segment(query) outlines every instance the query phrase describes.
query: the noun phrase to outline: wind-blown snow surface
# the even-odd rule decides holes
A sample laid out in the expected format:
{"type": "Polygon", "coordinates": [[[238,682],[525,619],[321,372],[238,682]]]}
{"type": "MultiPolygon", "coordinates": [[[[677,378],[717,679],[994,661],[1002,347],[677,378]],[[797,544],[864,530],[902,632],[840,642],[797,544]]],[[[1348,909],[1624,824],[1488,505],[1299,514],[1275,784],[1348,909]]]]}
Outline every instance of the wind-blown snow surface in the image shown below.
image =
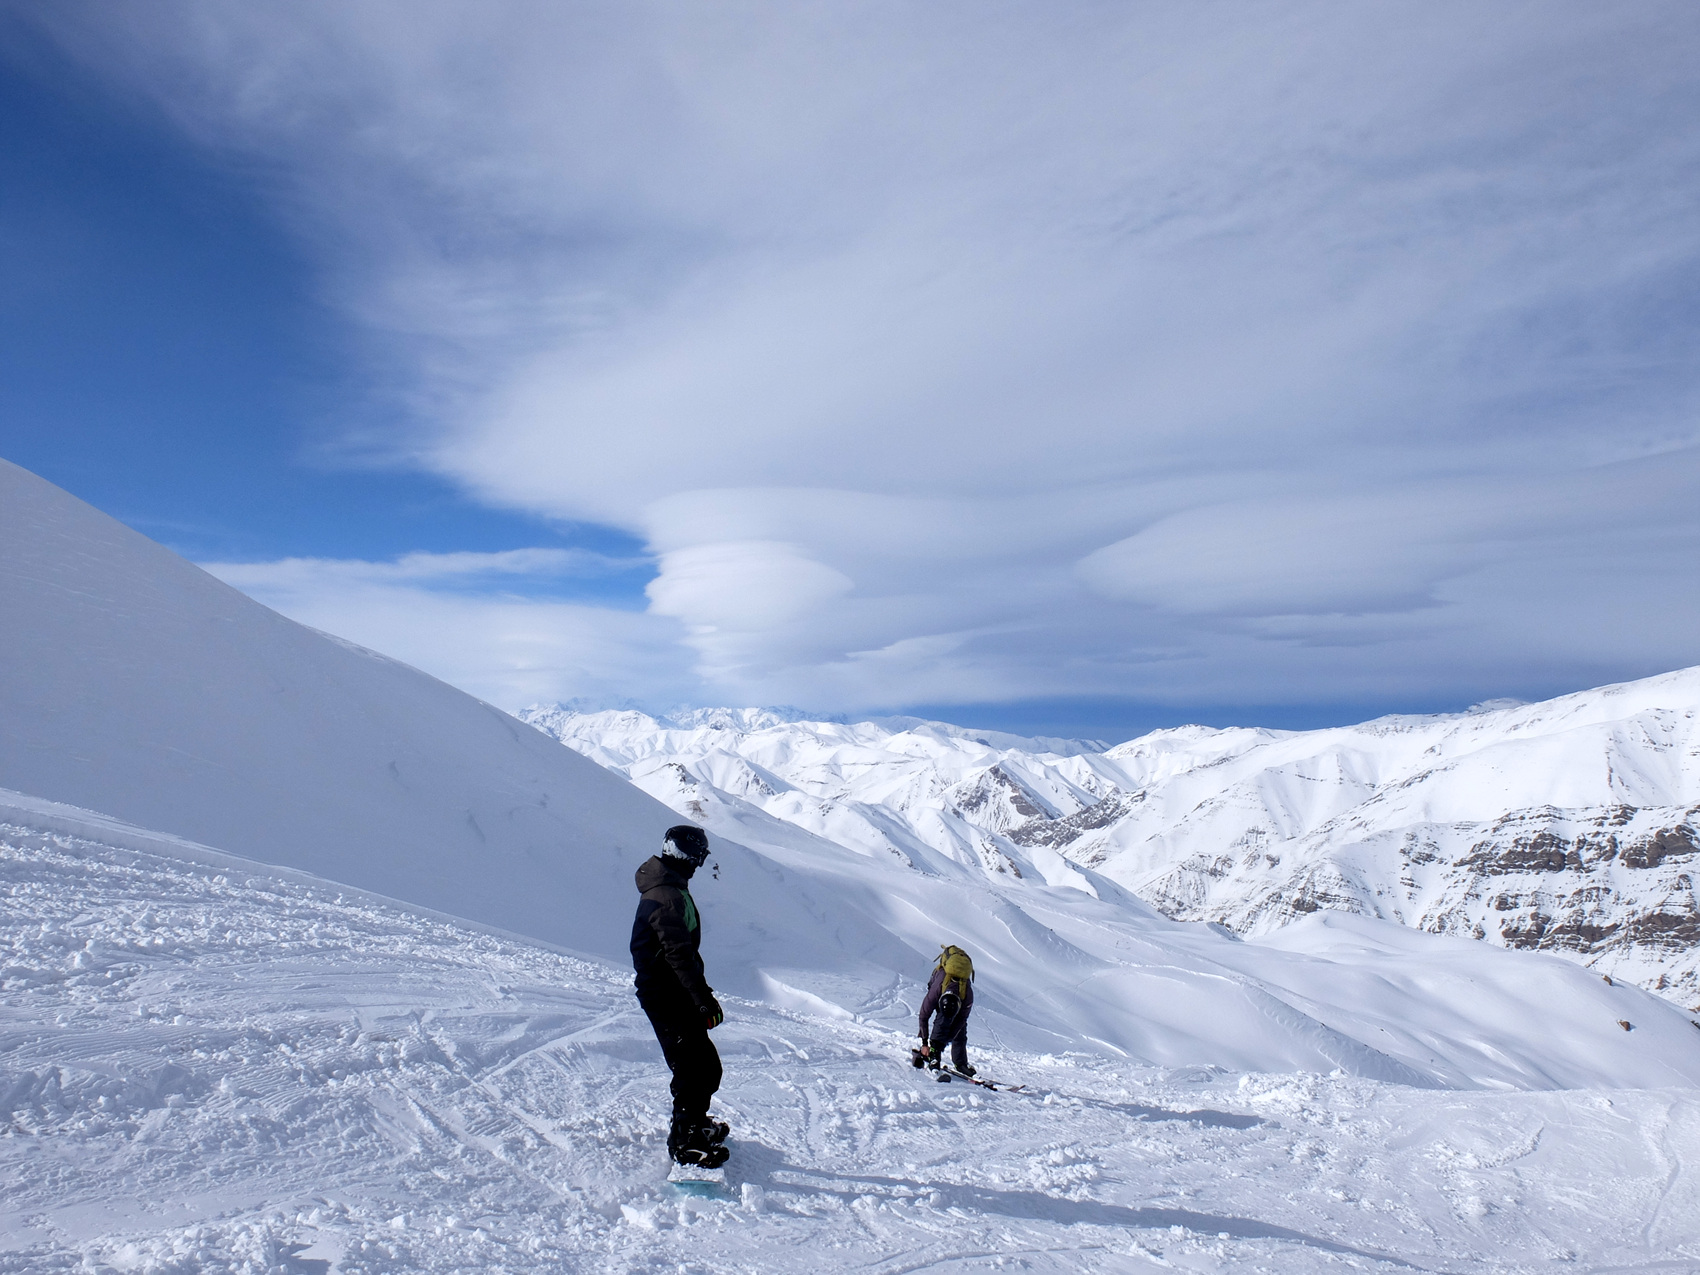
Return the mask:
{"type": "MultiPolygon", "coordinates": [[[[15,799],[0,815],[0,871],[8,902],[0,938],[0,1271],[250,1272],[627,1271],[1308,1271],[1324,1269],[1483,1271],[1688,1270],[1700,1264],[1700,1093],[1692,1088],[1632,1091],[1441,1091],[1355,1077],[1152,1067],[1079,1052],[1028,1053],[976,1044],[985,1073],[1031,1086],[1030,1094],[935,1085],[902,1063],[903,1035],[878,1023],[728,998],[729,1021],[716,1035],[728,1069],[718,1108],[735,1126],[725,1186],[711,1196],[681,1195],[664,1183],[667,1097],[659,1052],[619,968],[462,925],[42,803],[15,799]]],[[[1383,932],[1525,973],[1575,967],[1347,918],[1346,946],[1383,932]]],[[[1531,1025],[1486,1015],[1474,1027],[1483,1051],[1529,1049],[1531,1025]]],[[[1607,1007],[1640,1014],[1655,998],[1592,980],[1607,1007]]],[[[711,968],[717,894],[702,889],[711,968]]]]}
{"type": "Polygon", "coordinates": [[[1015,741],[928,723],[826,723],[773,719],[745,709],[659,722],[636,712],[577,713],[538,706],[521,715],[680,810],[757,810],[848,846],[932,865],[945,858],[999,876],[1017,875],[1092,889],[1076,867],[1094,868],[1176,918],[1219,921],[1242,933],[1264,933],[1320,909],[1355,912],[1429,930],[1558,953],[1700,1007],[1700,917],[1692,875],[1700,855],[1700,668],[1530,704],[1439,716],[1385,718],[1351,727],[1305,732],[1189,727],[1154,733],[1106,751],[1015,741]]]}

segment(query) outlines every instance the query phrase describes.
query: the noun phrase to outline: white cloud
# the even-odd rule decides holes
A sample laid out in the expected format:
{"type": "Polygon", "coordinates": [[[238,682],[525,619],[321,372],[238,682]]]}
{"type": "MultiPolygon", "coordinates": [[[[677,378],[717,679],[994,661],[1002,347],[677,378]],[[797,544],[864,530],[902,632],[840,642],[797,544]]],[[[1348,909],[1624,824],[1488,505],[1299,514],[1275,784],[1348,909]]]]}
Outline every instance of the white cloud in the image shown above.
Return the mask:
{"type": "Polygon", "coordinates": [[[409,553],[387,562],[348,559],[294,558],[262,563],[204,563],[203,567],[227,582],[243,588],[255,587],[274,591],[298,588],[315,590],[331,582],[346,585],[450,584],[507,580],[515,582],[594,578],[643,566],[647,560],[613,558],[580,549],[530,548],[492,552],[409,553]]]}
{"type": "Polygon", "coordinates": [[[293,619],[402,660],[510,711],[536,702],[581,698],[612,701],[632,696],[635,688],[662,704],[682,700],[696,687],[677,623],[663,617],[586,603],[528,597],[513,588],[552,580],[565,564],[583,567],[585,555],[536,548],[497,554],[412,554],[392,563],[295,558],[274,563],[202,563],[206,570],[293,619]],[[494,574],[506,577],[507,592],[467,587],[494,574]]]}
{"type": "Polygon", "coordinates": [[[1482,559],[1479,536],[1489,512],[1457,500],[1411,498],[1415,493],[1393,492],[1340,497],[1263,499],[1196,507],[1165,518],[1136,534],[1095,551],[1078,564],[1082,580],[1105,597],[1134,601],[1175,613],[1248,617],[1406,612],[1432,605],[1439,582],[1464,574],[1482,559]]]}
{"type": "Polygon", "coordinates": [[[771,541],[741,541],[698,545],[662,554],[659,575],[646,586],[654,614],[680,618],[686,624],[689,642],[701,653],[700,674],[710,683],[732,681],[742,669],[771,655],[772,636],[852,589],[853,582],[841,573],[809,558],[795,546],[771,541]]]}
{"type": "MultiPolygon", "coordinates": [[[[1196,702],[1403,694],[1478,698],[1699,661],[1700,579],[1673,549],[1699,537],[1700,369],[1691,358],[1700,267],[1700,88],[1691,71],[1700,13],[1687,3],[1547,5],[1538,24],[1512,6],[1275,3],[1228,6],[765,5],[306,3],[282,9],[185,1],[123,10],[66,3],[42,17],[71,50],[159,102],[208,145],[263,157],[287,182],[290,214],[323,263],[327,289],[382,342],[414,418],[378,442],[498,503],[635,531],[660,558],[648,632],[690,643],[698,698],[768,699],[834,708],[1062,694],[1121,694],[1196,702]],[[1572,622],[1566,580],[1609,594],[1616,623],[1572,622]]],[[[365,567],[277,564],[270,586],[304,569],[325,589],[365,567]]],[[[393,591],[401,563],[365,586],[393,591]]]]}

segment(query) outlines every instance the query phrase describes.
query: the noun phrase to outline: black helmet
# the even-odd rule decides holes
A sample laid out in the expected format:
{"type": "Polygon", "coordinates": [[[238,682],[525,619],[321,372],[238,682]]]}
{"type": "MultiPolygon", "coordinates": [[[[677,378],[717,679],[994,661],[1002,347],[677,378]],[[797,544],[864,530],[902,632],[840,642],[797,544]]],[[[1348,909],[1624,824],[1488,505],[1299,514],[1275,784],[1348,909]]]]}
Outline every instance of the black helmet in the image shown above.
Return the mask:
{"type": "Polygon", "coordinates": [[[684,860],[693,870],[701,866],[710,853],[706,833],[699,827],[691,825],[678,825],[668,829],[664,836],[663,855],[684,860]]]}

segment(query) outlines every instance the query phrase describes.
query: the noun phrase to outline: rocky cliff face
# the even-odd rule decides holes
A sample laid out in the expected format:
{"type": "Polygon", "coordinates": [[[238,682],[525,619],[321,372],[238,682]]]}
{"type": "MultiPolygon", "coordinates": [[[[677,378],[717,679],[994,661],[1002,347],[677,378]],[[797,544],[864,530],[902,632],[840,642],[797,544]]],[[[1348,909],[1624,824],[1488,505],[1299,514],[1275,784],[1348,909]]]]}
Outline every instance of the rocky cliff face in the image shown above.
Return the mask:
{"type": "Polygon", "coordinates": [[[1700,912],[1692,880],[1700,863],[1700,807],[1612,807],[1594,809],[1539,808],[1509,812],[1489,822],[1413,827],[1346,846],[1319,839],[1270,855],[1255,847],[1242,854],[1194,854],[1143,883],[1142,896],[1176,918],[1220,921],[1241,932],[1265,932],[1321,908],[1394,919],[1425,930],[1481,939],[1506,947],[1546,951],[1574,958],[1612,975],[1670,995],[1700,1010],[1700,912]]]}
{"type": "Polygon", "coordinates": [[[1354,912],[1505,946],[1557,953],[1700,1008],[1700,916],[1693,885],[1700,852],[1700,668],[1550,700],[1454,715],[1386,718],[1352,727],[1306,732],[1190,727],[1155,733],[1105,751],[1043,748],[929,724],[819,723],[722,712],[671,725],[633,713],[578,714],[534,709],[527,718],[690,814],[706,801],[742,802],[864,853],[895,853],[922,872],[939,856],[1039,883],[1093,888],[1084,868],[1126,886],[1171,916],[1261,934],[1318,909],[1354,912]]]}

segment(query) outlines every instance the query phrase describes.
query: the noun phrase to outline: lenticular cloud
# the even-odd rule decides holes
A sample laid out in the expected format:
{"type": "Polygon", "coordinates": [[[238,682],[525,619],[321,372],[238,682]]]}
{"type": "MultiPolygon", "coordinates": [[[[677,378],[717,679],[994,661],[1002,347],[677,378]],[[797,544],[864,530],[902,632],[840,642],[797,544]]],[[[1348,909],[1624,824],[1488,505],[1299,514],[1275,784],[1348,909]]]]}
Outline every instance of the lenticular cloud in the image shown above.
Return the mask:
{"type": "Polygon", "coordinates": [[[1697,269],[1692,8],[1553,6],[1536,30],[1508,9],[1278,4],[1243,13],[1102,8],[1061,20],[1046,6],[703,10],[637,6],[296,6],[287,15],[185,2],[115,15],[67,4],[33,19],[113,83],[148,96],[208,146],[265,161],[334,298],[367,328],[411,414],[377,438],[395,458],[448,475],[481,500],[635,531],[664,559],[653,609],[680,624],[703,698],[859,707],[922,698],[1105,694],[1194,703],[1539,692],[1688,664],[1700,605],[1687,563],[1696,549],[1693,318],[1671,289],[1697,269]],[[1566,622],[1580,593],[1622,623],[1566,622]],[[902,677],[879,652],[940,653],[902,677]]]}

